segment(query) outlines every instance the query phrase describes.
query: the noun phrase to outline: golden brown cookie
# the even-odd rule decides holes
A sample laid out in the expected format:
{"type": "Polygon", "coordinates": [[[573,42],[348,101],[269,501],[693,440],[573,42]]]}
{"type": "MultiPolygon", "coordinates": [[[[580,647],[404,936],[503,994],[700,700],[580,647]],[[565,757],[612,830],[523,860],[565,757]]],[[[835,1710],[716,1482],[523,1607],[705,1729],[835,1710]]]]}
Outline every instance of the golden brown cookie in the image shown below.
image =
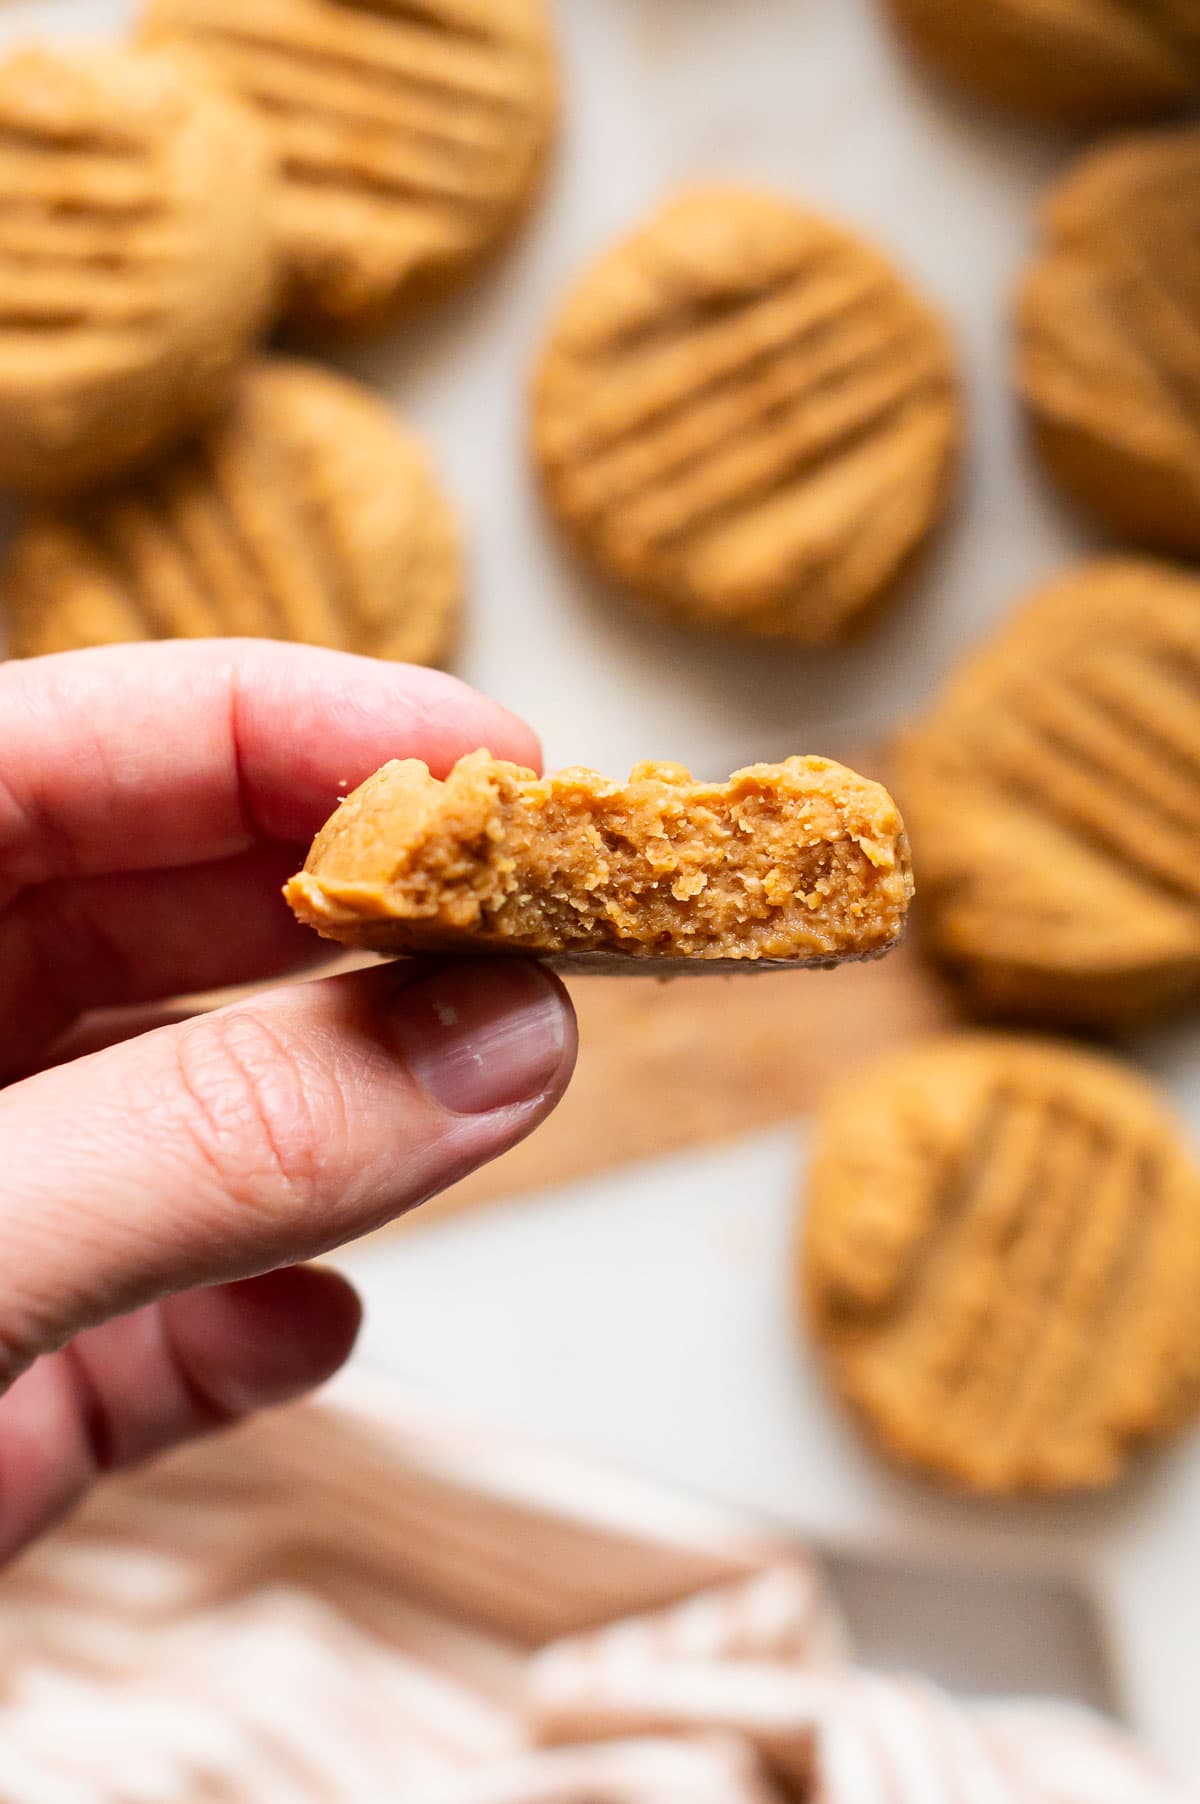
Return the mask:
{"type": "Polygon", "coordinates": [[[1048,470],[1071,498],[1117,534],[1153,549],[1200,556],[1200,127],[1124,137],[1088,154],[1052,194],[1043,212],[1043,247],[1024,281],[1019,300],[1017,381],[1031,421],[1033,440],[1048,470]]]}
{"type": "Polygon", "coordinates": [[[347,379],[313,365],[266,359],[248,367],[228,408],[205,432],[143,478],[104,491],[66,511],[32,516],[17,534],[0,588],[11,626],[10,650],[25,656],[123,640],[240,635],[297,640],[415,662],[435,662],[450,648],[460,607],[462,571],[455,523],[421,446],[373,395],[347,379]]]}
{"type": "Polygon", "coordinates": [[[1200,1181],[1168,1111],[1144,1079],[1118,1063],[1044,1040],[957,1035],[925,1043],[868,1069],[833,1098],[819,1122],[804,1231],[803,1286],[817,1343],[844,1398],[891,1455],[976,1491],[1059,1490],[1101,1486],[1117,1477],[1135,1446],[1175,1431],[1200,1408],[1200,1181]]]}
{"type": "Polygon", "coordinates": [[[23,49],[0,60],[0,485],[37,493],[60,492],[111,477],[156,453],[219,404],[245,352],[269,319],[276,297],[278,262],[270,231],[272,172],[268,148],[251,114],[207,82],[203,72],[169,56],[105,48],[23,49]]]}
{"type": "Polygon", "coordinates": [[[556,77],[547,0],[252,0],[146,0],[142,33],[152,43],[183,43],[207,57],[233,88],[256,107],[269,132],[282,169],[281,228],[291,265],[293,311],[304,322],[335,328],[362,328],[458,279],[509,233],[533,196],[552,134],[556,107],[556,77]]]}
{"type": "Polygon", "coordinates": [[[1182,105],[1200,91],[1200,9],[1190,0],[1026,0],[887,0],[888,7],[909,39],[939,72],[989,103],[1034,118],[1081,126],[1144,117],[1182,105]]]}
{"type": "Polygon", "coordinates": [[[698,783],[678,764],[640,764],[623,785],[577,767],[544,779],[481,751],[463,758],[444,782],[417,761],[391,762],[344,801],[317,838],[305,866],[285,892],[296,914],[328,938],[389,952],[525,953],[597,968],[653,970],[829,963],[886,952],[900,939],[912,888],[903,824],[892,800],[880,786],[824,758],[797,758],[738,771],[725,783],[698,783]]]}
{"type": "Polygon", "coordinates": [[[816,643],[842,638],[897,583],[947,506],[962,425],[951,350],[941,322],[873,248],[843,229],[766,193],[716,187],[684,192],[586,272],[555,321],[537,373],[533,403],[533,447],[549,505],[578,545],[601,569],[689,624],[816,643]]]}
{"type": "Polygon", "coordinates": [[[970,1003],[986,1012],[1039,1021],[1106,1027],[1145,1019],[1186,1003],[1200,994],[1200,580],[1158,564],[1112,560],[1073,569],[1024,604],[995,638],[966,662],[901,746],[895,776],[922,878],[922,940],[959,980],[970,1003]]]}

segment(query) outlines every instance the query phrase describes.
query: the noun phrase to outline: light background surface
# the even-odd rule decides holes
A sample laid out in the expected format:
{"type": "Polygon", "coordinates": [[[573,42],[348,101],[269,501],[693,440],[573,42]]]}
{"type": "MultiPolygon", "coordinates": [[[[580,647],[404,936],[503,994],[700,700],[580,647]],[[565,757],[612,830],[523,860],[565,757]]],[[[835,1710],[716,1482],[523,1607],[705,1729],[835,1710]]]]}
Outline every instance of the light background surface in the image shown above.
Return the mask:
{"type": "MultiPolygon", "coordinates": [[[[589,761],[616,774],[646,756],[678,759],[711,776],[748,762],[877,736],[921,703],[950,659],[1027,587],[1088,545],[1024,457],[1006,383],[1006,318],[1013,281],[1031,236],[1034,198],[1070,146],[986,119],[928,84],[898,55],[869,0],[558,0],[567,75],[563,143],[541,208],[513,252],[462,301],[340,361],[384,390],[426,432],[470,530],[474,594],[461,671],[537,724],[551,765],[589,761]],[[952,319],[971,396],[971,453],[959,509],[918,590],[862,648],[820,657],[694,643],[618,607],[566,560],[541,521],[522,452],[525,374],[556,294],[589,256],[676,182],[701,176],[765,181],[859,225],[887,246],[952,319]]],[[[884,1658],[917,1661],[966,1686],[1027,1682],[1100,1698],[1110,1684],[1136,1726],[1200,1782],[1200,1446],[1173,1451],[1108,1500],[1034,1510],[983,1509],[938,1498],[879,1469],[832,1411],[791,1327],[787,1259],[803,1150],[796,1135],[774,1132],[739,1146],[639,1169],[360,1251],[347,1261],[367,1292],[370,1314],[361,1357],[499,1421],[766,1512],[834,1545],[870,1644],[884,1658]]],[[[121,30],[132,9],[113,0],[18,0],[0,12],[0,40],[121,30]]],[[[1195,1123],[1200,1033],[1183,1026],[1135,1049],[1168,1082],[1195,1123]]],[[[798,980],[796,1034],[804,1033],[804,988],[798,980]]]]}

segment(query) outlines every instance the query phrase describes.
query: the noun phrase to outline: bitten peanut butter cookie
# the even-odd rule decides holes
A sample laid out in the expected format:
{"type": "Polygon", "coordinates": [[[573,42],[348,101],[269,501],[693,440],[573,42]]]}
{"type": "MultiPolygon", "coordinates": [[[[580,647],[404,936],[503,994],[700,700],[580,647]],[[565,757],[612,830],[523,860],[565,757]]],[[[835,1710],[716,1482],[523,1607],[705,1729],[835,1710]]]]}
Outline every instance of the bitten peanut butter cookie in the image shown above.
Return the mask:
{"type": "Polygon", "coordinates": [[[454,282],[507,235],[532,198],[550,141],[556,109],[556,78],[547,0],[252,0],[146,0],[142,35],[152,43],[183,43],[207,57],[233,88],[256,107],[271,137],[283,175],[279,223],[292,268],[292,309],[305,324],[360,329],[454,282]]]}
{"type": "Polygon", "coordinates": [[[435,662],[448,651],[459,613],[462,577],[456,527],[422,447],[373,395],[339,375],[299,362],[264,360],[248,367],[227,410],[202,434],[139,480],[102,491],[68,511],[31,516],[17,534],[0,587],[0,599],[9,615],[11,652],[26,656],[122,640],[242,635],[298,640],[414,662],[435,662]]]}
{"type": "Polygon", "coordinates": [[[393,952],[530,953],[584,968],[671,970],[828,963],[887,952],[901,936],[912,886],[903,825],[894,804],[882,787],[824,758],[797,758],[738,771],[725,783],[698,783],[678,764],[643,764],[622,784],[577,767],[544,779],[481,751],[463,758],[444,782],[416,761],[391,762],[345,800],[316,839],[304,870],[286,888],[296,914],[330,939],[393,952]]]}
{"type": "Polygon", "coordinates": [[[1200,90],[1200,9],[1190,0],[1018,0],[886,0],[891,11],[915,47],[945,76],[992,104],[1031,117],[1081,126],[1144,117],[1185,103],[1200,90]]]}
{"type": "Polygon", "coordinates": [[[204,73],[167,56],[104,48],[23,49],[0,60],[0,485],[33,492],[60,492],[110,477],[151,456],[218,405],[250,343],[266,324],[276,297],[277,257],[268,231],[273,177],[268,148],[251,114],[208,83],[204,73]]]}
{"type": "Polygon", "coordinates": [[[878,252],[848,232],[768,194],[709,187],[679,195],[586,273],[553,325],[534,385],[532,440],[548,503],[577,544],[605,572],[694,625],[820,644],[843,636],[896,584],[946,507],[958,452],[961,418],[951,350],[941,324],[878,252]]]}
{"type": "Polygon", "coordinates": [[[1136,543],[1189,556],[1200,555],[1200,127],[1124,137],[1091,152],[1053,192],[1043,214],[1044,247],[1025,279],[1019,299],[1017,381],[1030,418],[1034,443],[1050,473],[1069,496],[1105,526],[1136,543]]]}
{"type": "Polygon", "coordinates": [[[900,747],[895,776],[922,876],[921,923],[925,944],[961,982],[968,1001],[985,1012],[1039,1021],[1105,1027],[1147,1019],[1200,995],[1200,580],[1157,564],[1113,560],[1076,568],[1023,605],[996,638],[969,659],[900,747]]]}
{"type": "Polygon", "coordinates": [[[815,1336],[839,1389],[890,1454],[974,1490],[997,1493],[1096,1487],[1116,1479],[1136,1445],[1175,1431],[1200,1408],[1200,1180],[1165,1108],[1147,1082],[1118,1063],[1049,1042],[962,1035],[933,1041],[869,1069],[832,1100],[819,1125],[804,1234],[803,1283],[815,1336]]]}

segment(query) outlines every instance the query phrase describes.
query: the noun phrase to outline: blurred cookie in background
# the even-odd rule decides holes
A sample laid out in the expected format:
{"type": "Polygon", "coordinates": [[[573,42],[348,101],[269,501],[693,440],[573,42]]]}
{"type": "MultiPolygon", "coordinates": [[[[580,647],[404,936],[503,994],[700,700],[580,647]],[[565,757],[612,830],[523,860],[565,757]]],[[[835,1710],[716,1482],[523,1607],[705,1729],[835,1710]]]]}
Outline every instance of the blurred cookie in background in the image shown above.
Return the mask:
{"type": "Polygon", "coordinates": [[[535,376],[532,445],[548,504],[576,545],[605,574],[694,627],[822,645],[848,635],[894,589],[940,519],[950,498],[963,429],[953,352],[942,323],[881,254],[851,233],[776,196],[738,188],[707,187],[681,193],[585,272],[555,319],[535,376]]]}
{"type": "Polygon", "coordinates": [[[993,106],[1039,120],[1081,126],[1147,117],[1185,104],[1200,92],[1200,10],[1189,0],[1005,0],[885,0],[905,38],[943,76],[993,106]]]}
{"type": "Polygon", "coordinates": [[[1018,306],[1016,375],[1037,453],[1063,491],[1102,526],[1137,545],[1185,556],[1200,556],[1200,126],[1125,136],[1088,153],[1052,191],[1042,212],[1042,245],[1022,284],[1018,306]]]}
{"type": "Polygon", "coordinates": [[[269,322],[277,295],[278,260],[270,229],[273,176],[270,152],[253,116],[183,59],[110,47],[31,47],[0,58],[0,485],[31,493],[60,493],[105,480],[151,458],[219,406],[249,348],[269,322]]]}
{"type": "Polygon", "coordinates": [[[291,272],[291,311],[300,324],[344,330],[370,329],[407,305],[453,284],[509,233],[532,199],[552,136],[557,104],[557,79],[548,0],[419,0],[419,4],[347,4],[342,0],[262,0],[249,7],[237,0],[146,0],[140,34],[149,43],[183,44],[201,54],[231,87],[255,107],[271,138],[282,173],[279,220],[291,272]]]}
{"type": "Polygon", "coordinates": [[[919,880],[921,941],[955,979],[968,1006],[987,1014],[1103,1029],[1143,1021],[1192,1003],[1200,993],[1200,578],[1150,561],[1103,560],[1071,570],[1026,601],[996,635],[968,658],[899,746],[894,779],[911,835],[919,880]]]}
{"type": "Polygon", "coordinates": [[[240,635],[296,640],[413,662],[438,662],[452,647],[464,580],[456,524],[422,446],[371,392],[318,366],[283,360],[262,360],[247,368],[229,408],[205,432],[138,480],[104,490],[70,509],[33,515],[18,532],[0,586],[15,655],[30,655],[125,640],[240,635]]]}
{"type": "Polygon", "coordinates": [[[1200,1180],[1170,1114],[1145,1079],[1117,1062],[1047,1041],[951,1034],[874,1065],[844,1087],[820,1116],[804,1231],[802,1287],[815,1340],[843,1397],[889,1454],[961,1487],[981,1492],[1054,1491],[1102,1486],[1117,1478],[1135,1448],[1182,1427],[1200,1408],[1200,1333],[1194,1304],[1200,1282],[1200,1180]]]}

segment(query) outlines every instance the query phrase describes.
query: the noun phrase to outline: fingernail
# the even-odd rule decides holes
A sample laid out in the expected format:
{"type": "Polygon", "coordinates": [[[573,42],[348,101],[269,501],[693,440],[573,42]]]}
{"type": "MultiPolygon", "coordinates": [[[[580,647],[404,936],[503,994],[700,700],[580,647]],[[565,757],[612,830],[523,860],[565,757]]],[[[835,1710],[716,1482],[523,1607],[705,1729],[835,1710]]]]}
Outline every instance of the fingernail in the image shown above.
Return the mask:
{"type": "Polygon", "coordinates": [[[424,1090],[443,1108],[457,1115],[481,1115],[543,1095],[562,1067],[574,1029],[570,1006],[560,985],[535,963],[494,961],[452,967],[431,974],[402,991],[393,1003],[392,1029],[399,1052],[424,1090]]]}

